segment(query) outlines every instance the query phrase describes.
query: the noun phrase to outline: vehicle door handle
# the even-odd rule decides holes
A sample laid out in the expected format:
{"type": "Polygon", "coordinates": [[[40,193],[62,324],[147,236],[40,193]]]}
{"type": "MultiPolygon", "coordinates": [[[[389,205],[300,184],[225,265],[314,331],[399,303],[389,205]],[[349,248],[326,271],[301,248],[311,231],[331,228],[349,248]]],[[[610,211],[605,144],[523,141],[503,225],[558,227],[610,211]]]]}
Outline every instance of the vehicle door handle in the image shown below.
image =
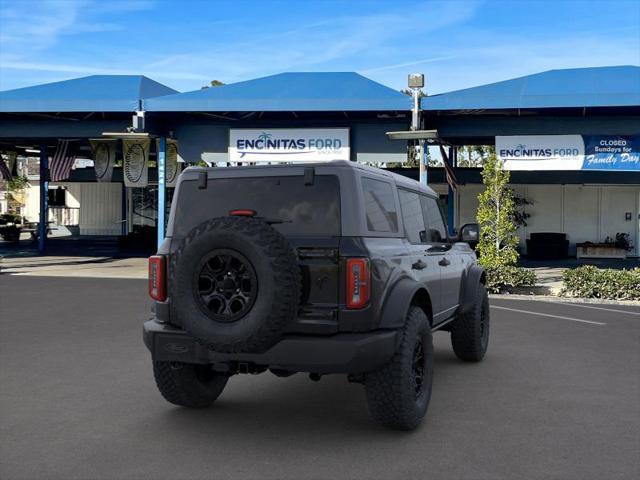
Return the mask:
{"type": "Polygon", "coordinates": [[[446,252],[451,249],[451,245],[447,244],[445,245],[435,245],[430,247],[425,250],[425,253],[429,254],[438,253],[442,253],[446,252]]]}
{"type": "Polygon", "coordinates": [[[419,270],[421,270],[427,267],[427,264],[422,261],[423,260],[419,260],[412,264],[412,269],[419,270]]]}
{"type": "Polygon", "coordinates": [[[446,266],[450,265],[450,261],[445,257],[444,257],[437,263],[441,266],[446,266]]]}

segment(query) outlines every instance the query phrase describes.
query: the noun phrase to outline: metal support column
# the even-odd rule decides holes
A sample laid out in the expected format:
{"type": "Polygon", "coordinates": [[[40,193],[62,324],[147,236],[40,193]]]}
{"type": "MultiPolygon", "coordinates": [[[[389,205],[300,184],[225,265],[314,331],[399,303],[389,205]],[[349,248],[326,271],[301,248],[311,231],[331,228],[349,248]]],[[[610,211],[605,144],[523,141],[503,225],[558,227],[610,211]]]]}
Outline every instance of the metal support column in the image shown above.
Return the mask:
{"type": "Polygon", "coordinates": [[[45,143],[40,146],[39,184],[40,188],[40,206],[38,232],[38,249],[40,254],[44,254],[46,249],[48,218],[48,191],[49,169],[47,152],[45,143]]]}
{"type": "Polygon", "coordinates": [[[419,174],[420,172],[419,180],[422,185],[428,185],[428,176],[427,172],[428,166],[428,146],[424,140],[420,140],[420,153],[419,174]]]}
{"type": "MultiPolygon", "coordinates": [[[[450,185],[448,185],[447,208],[447,222],[450,236],[455,236],[455,227],[454,223],[455,219],[455,198],[454,191],[450,185]]],[[[455,168],[457,165],[457,148],[453,145],[450,149],[449,157],[451,168],[455,168]]]]}
{"type": "Polygon", "coordinates": [[[128,233],[127,204],[127,191],[123,181],[121,188],[121,235],[125,237],[128,233]]]}
{"type": "Polygon", "coordinates": [[[166,137],[159,137],[157,159],[158,183],[158,201],[157,224],[157,244],[159,249],[165,237],[165,222],[166,200],[166,178],[165,174],[166,154],[166,137]]]}

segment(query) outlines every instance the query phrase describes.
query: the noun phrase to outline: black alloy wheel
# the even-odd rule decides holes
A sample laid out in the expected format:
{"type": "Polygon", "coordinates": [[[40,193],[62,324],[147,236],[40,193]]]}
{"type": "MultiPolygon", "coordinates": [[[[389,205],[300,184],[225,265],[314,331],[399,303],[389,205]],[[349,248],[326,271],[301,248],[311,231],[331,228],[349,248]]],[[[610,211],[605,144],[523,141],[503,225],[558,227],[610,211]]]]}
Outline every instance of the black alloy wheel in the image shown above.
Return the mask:
{"type": "Polygon", "coordinates": [[[195,279],[197,284],[194,290],[199,305],[202,311],[215,321],[226,323],[234,322],[240,319],[250,311],[255,302],[257,295],[257,278],[254,268],[245,256],[235,250],[227,249],[217,249],[212,251],[202,259],[196,271],[197,275],[195,279]]]}

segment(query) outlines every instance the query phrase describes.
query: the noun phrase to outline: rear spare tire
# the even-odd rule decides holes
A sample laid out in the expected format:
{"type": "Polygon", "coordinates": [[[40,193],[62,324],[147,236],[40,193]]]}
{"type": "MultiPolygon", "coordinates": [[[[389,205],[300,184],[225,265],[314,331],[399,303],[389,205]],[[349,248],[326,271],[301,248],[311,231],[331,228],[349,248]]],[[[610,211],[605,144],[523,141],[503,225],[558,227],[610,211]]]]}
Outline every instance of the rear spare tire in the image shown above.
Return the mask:
{"type": "Polygon", "coordinates": [[[263,352],[278,341],[288,321],[295,316],[300,296],[300,273],[295,254],[284,237],[267,223],[258,219],[243,217],[224,217],[205,222],[192,230],[172,257],[170,269],[170,283],[173,312],[181,326],[209,348],[221,352],[263,352]]]}

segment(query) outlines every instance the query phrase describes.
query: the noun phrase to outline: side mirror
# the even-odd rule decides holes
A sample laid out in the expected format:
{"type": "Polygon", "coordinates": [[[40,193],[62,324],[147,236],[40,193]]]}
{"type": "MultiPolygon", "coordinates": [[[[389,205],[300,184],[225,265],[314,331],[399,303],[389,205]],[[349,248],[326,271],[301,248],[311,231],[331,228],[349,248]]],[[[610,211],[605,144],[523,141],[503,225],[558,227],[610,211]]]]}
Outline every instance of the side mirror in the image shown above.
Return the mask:
{"type": "Polygon", "coordinates": [[[479,225],[475,223],[470,223],[462,226],[459,231],[459,241],[460,241],[472,244],[476,244],[479,240],[479,225]]]}

